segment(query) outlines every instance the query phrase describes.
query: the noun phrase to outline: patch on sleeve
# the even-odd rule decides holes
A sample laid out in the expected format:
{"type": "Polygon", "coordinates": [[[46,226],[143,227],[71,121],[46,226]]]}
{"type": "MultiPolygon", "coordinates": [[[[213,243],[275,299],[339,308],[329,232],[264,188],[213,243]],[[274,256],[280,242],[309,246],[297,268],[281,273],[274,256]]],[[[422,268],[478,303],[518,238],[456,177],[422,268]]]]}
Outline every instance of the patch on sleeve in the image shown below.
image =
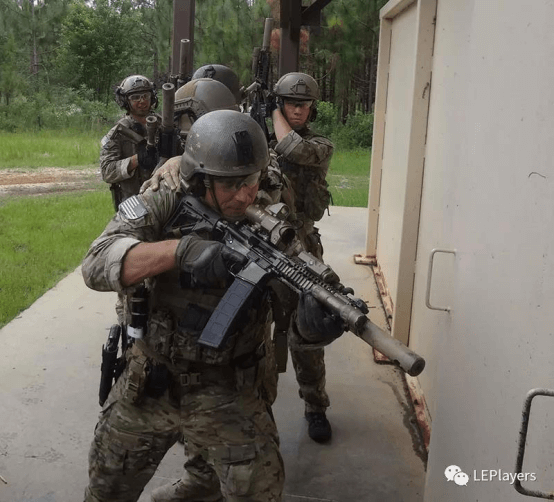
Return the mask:
{"type": "Polygon", "coordinates": [[[148,214],[148,210],[142,201],[137,196],[133,196],[123,201],[119,206],[119,211],[123,217],[129,220],[136,220],[148,214]]]}

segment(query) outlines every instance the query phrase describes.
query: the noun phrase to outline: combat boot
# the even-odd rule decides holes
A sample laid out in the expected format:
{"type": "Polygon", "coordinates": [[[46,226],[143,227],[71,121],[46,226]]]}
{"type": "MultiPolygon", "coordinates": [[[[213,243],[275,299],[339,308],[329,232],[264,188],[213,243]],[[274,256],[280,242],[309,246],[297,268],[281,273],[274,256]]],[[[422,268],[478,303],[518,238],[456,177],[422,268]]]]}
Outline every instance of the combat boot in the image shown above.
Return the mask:
{"type": "Polygon", "coordinates": [[[331,426],[326,416],[325,412],[306,412],[305,417],[308,422],[308,434],[311,439],[317,442],[322,443],[329,441],[332,435],[332,431],[331,426]]]}

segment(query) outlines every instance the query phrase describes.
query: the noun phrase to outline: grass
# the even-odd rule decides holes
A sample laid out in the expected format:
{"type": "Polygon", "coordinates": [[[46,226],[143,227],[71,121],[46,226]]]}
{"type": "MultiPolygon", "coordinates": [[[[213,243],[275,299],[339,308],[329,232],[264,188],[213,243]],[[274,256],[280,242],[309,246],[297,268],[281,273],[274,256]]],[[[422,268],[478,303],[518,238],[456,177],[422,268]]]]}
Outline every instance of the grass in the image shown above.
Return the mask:
{"type": "MultiPolygon", "coordinates": [[[[86,193],[0,199],[0,328],[29,306],[63,277],[79,265],[90,244],[102,231],[113,214],[110,192],[107,188],[86,193]]],[[[100,145],[98,134],[57,131],[45,131],[32,135],[0,132],[0,168],[73,167],[88,167],[92,164],[97,164],[100,145]]],[[[370,150],[335,151],[327,177],[335,206],[366,207],[368,202],[370,150]]]]}
{"type": "Polygon", "coordinates": [[[23,168],[83,166],[98,163],[100,148],[100,139],[98,133],[84,133],[69,131],[42,131],[34,134],[24,134],[0,132],[0,143],[2,147],[0,151],[0,168],[23,168]]]}
{"type": "Polygon", "coordinates": [[[333,199],[333,204],[337,206],[360,207],[367,207],[368,203],[370,163],[370,150],[362,149],[357,150],[343,151],[336,151],[332,158],[330,168],[327,177],[333,199]]]}
{"type": "Polygon", "coordinates": [[[101,191],[0,200],[0,328],[29,306],[68,273],[76,268],[82,260],[90,244],[102,231],[114,213],[109,190],[101,191]]]}

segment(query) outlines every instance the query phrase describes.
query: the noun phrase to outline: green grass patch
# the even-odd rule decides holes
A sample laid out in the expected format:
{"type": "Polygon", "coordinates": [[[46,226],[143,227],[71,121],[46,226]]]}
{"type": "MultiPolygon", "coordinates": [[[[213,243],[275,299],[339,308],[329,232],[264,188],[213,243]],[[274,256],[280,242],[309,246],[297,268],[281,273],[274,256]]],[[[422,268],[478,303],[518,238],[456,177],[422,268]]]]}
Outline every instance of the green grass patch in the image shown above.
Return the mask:
{"type": "Polygon", "coordinates": [[[58,131],[46,130],[31,134],[0,132],[0,143],[2,147],[0,151],[0,168],[23,168],[83,166],[98,163],[100,148],[100,138],[98,133],[70,131],[58,131]]]}
{"type": "Polygon", "coordinates": [[[0,328],[29,306],[68,273],[79,265],[93,240],[98,237],[114,213],[109,190],[82,193],[4,200],[0,200],[0,328]]]}
{"type": "Polygon", "coordinates": [[[368,149],[356,149],[358,150],[340,151],[336,151],[333,156],[327,178],[333,199],[333,204],[337,206],[358,207],[367,207],[368,201],[369,186],[370,160],[371,151],[368,149]]]}

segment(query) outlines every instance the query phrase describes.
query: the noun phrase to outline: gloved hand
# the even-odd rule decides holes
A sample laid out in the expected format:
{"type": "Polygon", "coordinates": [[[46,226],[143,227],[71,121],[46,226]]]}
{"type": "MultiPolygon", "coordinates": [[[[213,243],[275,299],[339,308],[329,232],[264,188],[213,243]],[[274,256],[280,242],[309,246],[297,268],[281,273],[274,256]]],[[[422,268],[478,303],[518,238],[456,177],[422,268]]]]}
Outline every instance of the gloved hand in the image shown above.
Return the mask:
{"type": "Polygon", "coordinates": [[[195,284],[206,286],[218,286],[223,281],[228,279],[230,275],[229,271],[238,265],[243,266],[247,261],[244,256],[221,243],[216,241],[204,240],[195,236],[190,235],[181,238],[176,250],[175,254],[178,266],[181,270],[190,274],[195,284]]]}
{"type": "Polygon", "coordinates": [[[297,313],[297,325],[300,336],[309,343],[330,343],[337,338],[342,335],[345,329],[345,325],[340,317],[332,315],[326,309],[310,292],[304,292],[300,294],[297,313]]]}
{"type": "Polygon", "coordinates": [[[269,93],[266,98],[265,102],[266,112],[266,116],[267,118],[271,118],[272,114],[273,111],[279,107],[277,100],[277,96],[272,93],[269,93]]]}
{"type": "Polygon", "coordinates": [[[180,181],[180,168],[181,156],[176,156],[167,161],[155,171],[149,179],[144,182],[140,189],[139,193],[144,193],[149,187],[153,191],[158,191],[161,182],[164,181],[167,186],[170,190],[175,190],[179,187],[180,181]]]}
{"type": "Polygon", "coordinates": [[[145,178],[149,178],[157,165],[159,160],[159,156],[158,151],[156,147],[148,147],[145,141],[139,145],[137,150],[138,164],[139,169],[143,172],[145,178]]]}

